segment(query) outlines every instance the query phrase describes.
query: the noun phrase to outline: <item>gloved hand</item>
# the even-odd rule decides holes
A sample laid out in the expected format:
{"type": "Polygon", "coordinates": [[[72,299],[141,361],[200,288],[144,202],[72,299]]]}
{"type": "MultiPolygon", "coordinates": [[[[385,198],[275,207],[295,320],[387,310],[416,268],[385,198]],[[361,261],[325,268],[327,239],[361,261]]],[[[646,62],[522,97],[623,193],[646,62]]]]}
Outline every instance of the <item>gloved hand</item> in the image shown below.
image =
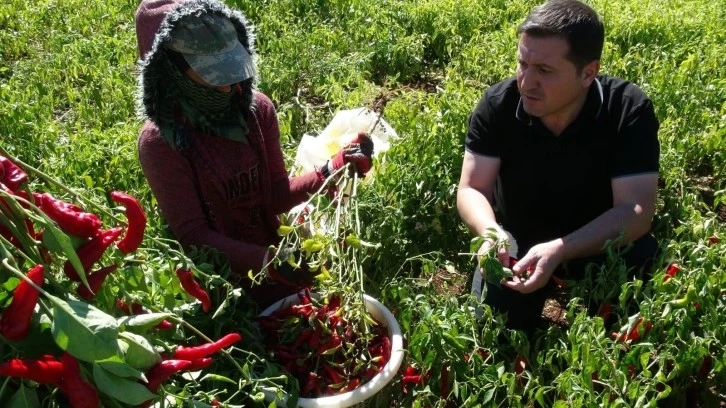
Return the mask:
{"type": "Polygon", "coordinates": [[[267,270],[268,276],[275,281],[285,285],[290,286],[296,289],[300,289],[311,286],[315,275],[310,271],[304,258],[299,250],[293,250],[289,248],[283,248],[278,251],[276,249],[269,254],[276,257],[269,265],[267,270]]]}
{"type": "Polygon", "coordinates": [[[353,163],[359,177],[364,177],[370,169],[372,165],[372,158],[374,146],[373,142],[369,135],[365,132],[359,132],[357,136],[348,144],[339,150],[337,154],[326,164],[328,176],[348,163],[353,163]]]}

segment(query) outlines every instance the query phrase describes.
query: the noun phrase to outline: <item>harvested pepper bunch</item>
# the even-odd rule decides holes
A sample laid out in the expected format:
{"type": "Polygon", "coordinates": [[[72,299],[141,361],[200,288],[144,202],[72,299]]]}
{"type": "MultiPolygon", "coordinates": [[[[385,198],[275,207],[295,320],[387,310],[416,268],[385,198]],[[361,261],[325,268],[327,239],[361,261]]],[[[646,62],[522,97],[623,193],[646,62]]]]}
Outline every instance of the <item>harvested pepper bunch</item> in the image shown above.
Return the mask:
{"type": "Polygon", "coordinates": [[[194,279],[192,270],[180,268],[175,271],[183,288],[187,293],[201,302],[202,308],[205,313],[210,311],[212,307],[211,299],[206,291],[202,289],[199,283],[194,279]]]}
{"type": "Polygon", "coordinates": [[[386,327],[375,321],[370,322],[372,339],[368,339],[359,334],[360,330],[346,315],[346,309],[342,308],[340,297],[333,295],[326,301],[313,300],[306,292],[299,292],[300,302],[280,309],[267,316],[260,317],[259,321],[272,360],[278,363],[297,380],[300,385],[302,397],[311,398],[333,395],[350,391],[371,380],[390,361],[391,345],[386,327]]]}
{"type": "Polygon", "coordinates": [[[61,230],[68,234],[85,238],[90,238],[96,235],[101,229],[101,220],[96,214],[85,212],[80,207],[56,198],[49,193],[33,193],[36,204],[49,218],[57,223],[61,230]]]}
{"type": "Polygon", "coordinates": [[[0,182],[8,187],[12,191],[17,191],[20,186],[27,182],[28,176],[21,168],[8,158],[0,155],[0,182]]]}
{"type": "MultiPolygon", "coordinates": [[[[0,334],[7,339],[15,341],[24,339],[28,333],[33,313],[38,300],[39,294],[38,290],[25,280],[21,280],[15,290],[10,305],[3,312],[2,317],[0,317],[0,334]]],[[[42,286],[44,279],[44,265],[37,265],[29,270],[25,276],[38,286],[42,286]]]]}
{"type": "Polygon", "coordinates": [[[61,360],[62,364],[63,378],[59,385],[59,387],[67,396],[72,408],[97,408],[100,404],[100,400],[96,388],[90,383],[82,378],[81,374],[80,365],[76,358],[67,353],[64,353],[61,360]]]}
{"type": "Polygon", "coordinates": [[[44,355],[40,357],[31,359],[23,359],[15,358],[0,364],[0,376],[4,376],[31,380],[41,384],[55,384],[61,381],[63,377],[63,364],[55,357],[51,355],[44,355]]]}
{"type": "MultiPolygon", "coordinates": [[[[83,267],[83,271],[87,275],[91,268],[102,256],[112,243],[116,241],[123,231],[122,227],[115,227],[100,232],[90,240],[85,243],[76,251],[83,267]]],[[[80,276],[70,261],[66,261],[64,267],[64,271],[67,277],[72,280],[77,282],[81,281],[80,276]]]]}
{"type": "Polygon", "coordinates": [[[147,221],[146,216],[139,202],[133,197],[125,193],[118,191],[114,191],[110,193],[111,199],[125,207],[125,212],[128,224],[126,231],[123,237],[116,245],[122,253],[127,254],[136,251],[142,242],[147,221]]]}

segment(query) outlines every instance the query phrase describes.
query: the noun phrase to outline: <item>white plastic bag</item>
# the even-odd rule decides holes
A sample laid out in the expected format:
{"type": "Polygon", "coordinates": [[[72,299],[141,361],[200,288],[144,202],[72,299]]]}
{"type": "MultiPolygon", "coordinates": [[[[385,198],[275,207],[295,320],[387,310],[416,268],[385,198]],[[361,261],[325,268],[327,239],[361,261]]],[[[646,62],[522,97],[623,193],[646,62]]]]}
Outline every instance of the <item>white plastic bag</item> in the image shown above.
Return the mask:
{"type": "MultiPolygon", "coordinates": [[[[389,149],[391,140],[399,138],[395,130],[373,111],[367,108],[356,108],[356,109],[338,111],[329,124],[318,136],[304,135],[301,140],[297,150],[295,161],[295,167],[303,172],[312,171],[315,167],[323,165],[344,146],[357,136],[359,131],[369,132],[374,144],[374,158],[389,149]],[[371,131],[375,123],[375,128],[371,131]]],[[[376,171],[375,159],[371,170],[366,174],[366,180],[372,180],[376,171]]]]}

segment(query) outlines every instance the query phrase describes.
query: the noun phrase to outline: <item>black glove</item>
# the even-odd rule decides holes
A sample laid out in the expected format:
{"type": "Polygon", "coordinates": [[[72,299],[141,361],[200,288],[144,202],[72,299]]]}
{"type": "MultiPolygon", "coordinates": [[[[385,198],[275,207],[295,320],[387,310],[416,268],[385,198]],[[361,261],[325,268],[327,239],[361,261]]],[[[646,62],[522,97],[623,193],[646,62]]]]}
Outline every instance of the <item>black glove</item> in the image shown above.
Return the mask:
{"type": "Polygon", "coordinates": [[[268,266],[267,275],[275,281],[285,285],[290,286],[296,289],[300,289],[311,286],[314,279],[314,275],[309,269],[307,263],[299,250],[293,250],[289,248],[281,248],[278,252],[277,249],[270,254],[276,257],[268,266]]]}

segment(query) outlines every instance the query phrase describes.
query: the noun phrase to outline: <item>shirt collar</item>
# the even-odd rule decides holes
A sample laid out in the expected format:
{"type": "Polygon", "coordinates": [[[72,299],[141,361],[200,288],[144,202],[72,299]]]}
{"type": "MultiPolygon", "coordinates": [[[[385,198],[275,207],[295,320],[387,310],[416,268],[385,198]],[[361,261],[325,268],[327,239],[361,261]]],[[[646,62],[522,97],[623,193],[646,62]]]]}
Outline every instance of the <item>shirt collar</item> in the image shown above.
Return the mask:
{"type": "MultiPolygon", "coordinates": [[[[595,112],[594,118],[599,117],[603,109],[604,101],[604,95],[602,86],[596,77],[588,92],[588,96],[583,108],[583,112],[586,106],[592,103],[597,103],[597,109],[595,112]]],[[[516,118],[521,121],[526,121],[530,126],[532,123],[532,118],[523,108],[522,98],[520,96],[515,114],[516,118]]]]}

